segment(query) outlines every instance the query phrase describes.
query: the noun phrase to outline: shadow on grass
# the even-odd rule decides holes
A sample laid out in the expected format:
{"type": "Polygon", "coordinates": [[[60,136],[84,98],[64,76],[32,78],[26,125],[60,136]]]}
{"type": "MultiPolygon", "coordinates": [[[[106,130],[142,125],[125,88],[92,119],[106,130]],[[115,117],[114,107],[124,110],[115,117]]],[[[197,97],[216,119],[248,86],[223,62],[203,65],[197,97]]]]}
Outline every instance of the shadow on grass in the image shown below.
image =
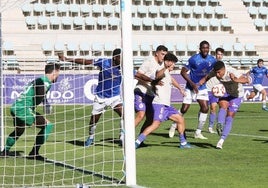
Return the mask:
{"type": "MultiPolygon", "coordinates": [[[[121,143],[119,139],[107,138],[105,139],[100,140],[96,143],[94,143],[94,146],[101,146],[112,147],[114,146],[102,144],[102,142],[116,144],[120,146],[121,143]]],[[[85,141],[77,140],[73,140],[65,142],[73,145],[80,146],[84,147],[85,145],[85,141]]]]}
{"type": "Polygon", "coordinates": [[[253,141],[261,142],[264,143],[268,143],[268,140],[260,139],[253,139],[253,141]]]}

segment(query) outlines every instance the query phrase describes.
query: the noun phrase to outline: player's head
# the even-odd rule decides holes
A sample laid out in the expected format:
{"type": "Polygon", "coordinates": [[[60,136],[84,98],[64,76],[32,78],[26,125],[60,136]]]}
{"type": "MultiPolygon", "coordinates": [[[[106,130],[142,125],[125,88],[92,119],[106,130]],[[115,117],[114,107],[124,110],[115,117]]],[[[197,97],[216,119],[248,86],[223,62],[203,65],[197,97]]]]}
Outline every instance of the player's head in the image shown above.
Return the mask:
{"type": "Polygon", "coordinates": [[[222,78],[224,76],[226,68],[225,70],[225,64],[221,61],[217,61],[214,66],[213,69],[216,74],[217,79],[218,78],[222,78]]]}
{"type": "Polygon", "coordinates": [[[167,53],[164,57],[164,62],[167,67],[169,67],[169,71],[170,70],[172,69],[173,71],[176,62],[178,62],[178,58],[173,54],[171,53],[167,53]]]}
{"type": "Polygon", "coordinates": [[[206,57],[207,56],[209,52],[210,46],[209,42],[208,42],[204,40],[205,41],[201,41],[199,47],[200,53],[202,57],[206,57]]]}
{"type": "Polygon", "coordinates": [[[155,54],[155,59],[158,63],[162,63],[164,61],[164,57],[167,53],[168,52],[168,48],[163,45],[159,45],[156,49],[155,54]]]}
{"type": "Polygon", "coordinates": [[[220,47],[218,47],[217,49],[216,47],[215,54],[216,58],[219,62],[220,61],[223,59],[224,52],[224,49],[220,47]]]}
{"type": "Polygon", "coordinates": [[[54,63],[48,63],[47,65],[46,63],[45,69],[45,73],[52,83],[55,83],[57,80],[59,76],[60,68],[60,64],[54,63]]]}
{"type": "Polygon", "coordinates": [[[263,61],[264,63],[263,59],[258,59],[257,61],[257,65],[258,67],[262,67],[263,65],[263,61]]]}
{"type": "Polygon", "coordinates": [[[117,66],[120,65],[121,59],[121,55],[122,51],[121,48],[117,48],[113,50],[112,56],[113,64],[117,66]]]}

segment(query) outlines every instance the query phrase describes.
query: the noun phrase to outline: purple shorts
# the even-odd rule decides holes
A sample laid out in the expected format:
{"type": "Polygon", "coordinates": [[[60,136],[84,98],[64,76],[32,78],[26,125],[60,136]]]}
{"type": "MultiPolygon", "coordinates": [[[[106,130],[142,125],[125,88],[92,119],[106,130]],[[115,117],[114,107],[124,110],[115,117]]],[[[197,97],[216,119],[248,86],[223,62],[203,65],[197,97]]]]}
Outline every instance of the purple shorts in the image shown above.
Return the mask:
{"type": "Polygon", "coordinates": [[[153,104],[154,114],[154,119],[152,120],[157,120],[161,122],[168,120],[171,115],[175,114],[179,114],[177,109],[171,106],[168,106],[160,104],[153,104]]]}
{"type": "Polygon", "coordinates": [[[152,102],[154,97],[146,94],[144,94],[140,92],[135,92],[134,95],[135,93],[134,100],[134,104],[135,110],[136,112],[141,111],[146,111],[146,109],[148,110],[152,110],[152,102]]]}
{"type": "Polygon", "coordinates": [[[209,100],[208,103],[209,105],[213,103],[218,103],[219,99],[220,98],[215,97],[212,92],[213,91],[208,91],[209,100]]]}
{"type": "Polygon", "coordinates": [[[242,102],[243,97],[235,97],[230,95],[226,93],[223,97],[219,98],[219,101],[224,100],[229,102],[229,104],[228,111],[233,112],[237,113],[236,112],[240,109],[239,108],[242,102]]]}

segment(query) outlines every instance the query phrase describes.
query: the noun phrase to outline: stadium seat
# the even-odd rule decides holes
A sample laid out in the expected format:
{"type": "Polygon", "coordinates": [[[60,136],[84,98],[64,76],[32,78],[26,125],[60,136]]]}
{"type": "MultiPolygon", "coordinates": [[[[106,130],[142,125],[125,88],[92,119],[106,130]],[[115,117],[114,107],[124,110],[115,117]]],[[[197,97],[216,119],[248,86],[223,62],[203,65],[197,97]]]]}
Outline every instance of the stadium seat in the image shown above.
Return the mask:
{"type": "Polygon", "coordinates": [[[90,16],[91,11],[91,7],[87,4],[81,4],[80,6],[81,16],[85,16],[83,17],[87,16],[90,16]]]}
{"type": "Polygon", "coordinates": [[[65,46],[63,42],[58,41],[54,44],[54,48],[55,52],[61,52],[65,51],[65,46]]]}
{"type": "Polygon", "coordinates": [[[193,17],[196,18],[201,18],[203,14],[203,8],[200,6],[194,6],[193,9],[193,17]]]}
{"type": "Polygon", "coordinates": [[[149,6],[148,11],[148,16],[152,18],[158,17],[159,10],[158,6],[154,5],[150,5],[152,6],[149,6]]]}
{"type": "Polygon", "coordinates": [[[87,42],[83,42],[79,44],[79,48],[80,54],[81,56],[85,56],[89,55],[90,50],[90,46],[87,42]]]}
{"type": "Polygon", "coordinates": [[[177,30],[181,31],[185,31],[186,29],[187,23],[187,19],[183,18],[178,18],[177,21],[177,30]]]}
{"type": "Polygon", "coordinates": [[[214,12],[215,18],[220,19],[224,18],[225,16],[225,12],[222,6],[216,6],[214,10],[215,14],[214,12]]]}
{"type": "Polygon", "coordinates": [[[35,3],[34,5],[33,3],[33,11],[34,15],[33,13],[34,16],[39,16],[43,15],[45,9],[44,4],[39,3],[35,3]]]}
{"type": "Polygon", "coordinates": [[[177,22],[176,24],[176,19],[174,18],[168,18],[167,20],[166,18],[165,25],[166,25],[165,28],[167,30],[175,30],[176,28],[177,22]]]}
{"type": "Polygon", "coordinates": [[[198,27],[198,23],[197,19],[193,18],[189,18],[188,21],[188,29],[187,27],[188,31],[196,31],[198,27]]]}
{"type": "Polygon", "coordinates": [[[180,6],[171,6],[170,13],[170,17],[175,18],[176,18],[180,17],[181,11],[181,10],[180,6]]]}
{"type": "Polygon", "coordinates": [[[229,62],[229,65],[236,68],[240,68],[241,66],[240,59],[238,58],[233,57],[231,58],[230,58],[228,62],[229,62]]]}
{"type": "Polygon", "coordinates": [[[88,30],[94,30],[95,29],[96,19],[97,18],[91,17],[85,17],[85,29],[88,30]]]}
{"type": "Polygon", "coordinates": [[[152,49],[150,44],[146,42],[144,42],[140,44],[140,55],[143,56],[147,56],[151,55],[151,53],[152,49]]]}
{"type": "Polygon", "coordinates": [[[252,4],[252,0],[243,0],[243,4],[247,7],[251,6],[252,4]]]}
{"type": "Polygon", "coordinates": [[[259,14],[259,18],[264,19],[266,19],[268,14],[268,8],[266,7],[259,7],[258,10],[259,14]]]}
{"type": "Polygon", "coordinates": [[[187,0],[187,5],[191,6],[195,6],[196,4],[196,0],[187,0]]]}
{"type": "Polygon", "coordinates": [[[28,28],[28,29],[32,30],[36,28],[36,25],[37,21],[35,16],[27,16],[26,18],[25,16],[25,21],[28,28]]]}
{"type": "Polygon", "coordinates": [[[59,17],[57,16],[51,16],[50,18],[49,16],[50,29],[53,30],[58,30],[60,28],[60,24],[61,22],[59,17]]]}
{"type": "Polygon", "coordinates": [[[57,11],[57,7],[56,4],[50,3],[46,4],[45,5],[45,15],[48,16],[54,16],[56,11],[57,11]]]}
{"type": "Polygon", "coordinates": [[[138,5],[137,8],[137,15],[140,19],[141,18],[147,17],[148,9],[148,7],[144,5],[138,5]]]}
{"type": "Polygon", "coordinates": [[[256,51],[255,46],[253,43],[246,43],[245,46],[245,55],[248,56],[255,56],[256,55],[256,51]]]}
{"type": "Polygon", "coordinates": [[[163,30],[165,25],[165,21],[164,18],[158,17],[154,19],[154,30],[163,30]]]}
{"type": "Polygon", "coordinates": [[[215,6],[219,5],[219,1],[221,0],[209,0],[208,3],[208,5],[215,7],[215,6]]]}
{"type": "Polygon", "coordinates": [[[115,48],[115,45],[113,43],[107,42],[105,43],[104,44],[104,56],[112,56],[112,52],[115,48]]]}
{"type": "Polygon", "coordinates": [[[249,57],[242,57],[240,60],[241,67],[243,68],[247,68],[248,69],[250,68],[255,64],[251,61],[253,60],[249,57]]]}
{"type": "Polygon", "coordinates": [[[170,6],[165,5],[161,5],[163,6],[160,6],[159,13],[160,13],[160,17],[164,18],[168,18],[170,14],[170,6]]]}
{"type": "Polygon", "coordinates": [[[120,19],[116,17],[109,17],[108,20],[108,26],[109,30],[118,30],[120,25],[120,19]]]}
{"type": "Polygon", "coordinates": [[[221,27],[221,31],[230,31],[231,29],[231,24],[229,18],[225,18],[221,19],[221,24],[220,22],[221,27]]]}
{"type": "Polygon", "coordinates": [[[92,7],[92,16],[95,17],[100,17],[103,11],[103,7],[99,4],[93,4],[92,7]]]}
{"type": "Polygon", "coordinates": [[[133,56],[139,56],[139,51],[140,49],[138,44],[134,42],[133,41],[132,46],[133,56]]]}
{"type": "Polygon", "coordinates": [[[250,16],[252,19],[256,19],[258,14],[258,8],[256,7],[251,6],[249,7],[248,8],[248,12],[250,16]]]}
{"type": "Polygon", "coordinates": [[[68,5],[64,4],[65,3],[61,3],[57,5],[57,8],[58,16],[67,16],[67,11],[68,13],[69,9],[68,5]]]}
{"type": "Polygon", "coordinates": [[[74,30],[82,30],[84,25],[84,18],[79,16],[75,16],[77,17],[74,17],[73,22],[73,26],[74,30]]]}
{"type": "Polygon", "coordinates": [[[203,10],[204,10],[204,18],[213,18],[214,14],[214,8],[211,6],[205,6],[203,10]]]}
{"type": "Polygon", "coordinates": [[[233,55],[236,56],[242,56],[244,52],[244,48],[243,44],[239,43],[234,43],[233,46],[233,55]]]}
{"type": "Polygon", "coordinates": [[[192,7],[185,5],[187,6],[183,6],[181,10],[181,14],[183,18],[190,18],[192,13],[192,7]]]}
{"type": "Polygon", "coordinates": [[[46,16],[39,16],[37,21],[38,25],[38,29],[43,30],[48,29],[49,21],[46,16]]]}
{"type": "Polygon", "coordinates": [[[204,18],[202,18],[198,20],[199,30],[200,31],[207,31],[209,27],[209,20],[204,18]]]}
{"type": "Polygon", "coordinates": [[[2,45],[3,53],[3,55],[14,55],[14,47],[13,43],[8,41],[4,41],[2,45]]]}
{"type": "Polygon", "coordinates": [[[68,44],[67,42],[67,56],[76,56],[77,55],[77,51],[79,50],[78,44],[73,42],[69,42],[68,44]]]}
{"type": "Polygon", "coordinates": [[[252,0],[252,6],[256,7],[260,7],[262,3],[263,0],[252,0]]]}
{"type": "Polygon", "coordinates": [[[65,16],[61,18],[62,29],[65,30],[70,30],[72,27],[73,23],[73,19],[71,17],[65,16]]]}
{"type": "Polygon", "coordinates": [[[92,48],[92,55],[95,56],[101,56],[102,54],[103,48],[103,44],[99,43],[92,43],[91,50],[92,48]]]}
{"type": "Polygon", "coordinates": [[[26,3],[21,7],[21,11],[22,10],[24,16],[26,17],[27,16],[31,16],[32,11],[33,9],[32,4],[26,3]]]}
{"type": "Polygon", "coordinates": [[[105,30],[107,27],[108,21],[107,17],[98,17],[97,20],[97,29],[100,30],[105,30]]]}
{"type": "Polygon", "coordinates": [[[103,6],[103,16],[105,17],[109,17],[113,15],[114,11],[114,6],[110,4],[107,4],[103,6]]]}
{"type": "Polygon", "coordinates": [[[222,46],[225,52],[224,53],[225,56],[231,56],[232,55],[233,47],[232,43],[228,42],[223,43],[223,46],[222,46]]]}
{"type": "Polygon", "coordinates": [[[254,24],[257,30],[259,31],[263,31],[265,26],[265,23],[263,19],[255,19],[254,22],[254,24]]]}
{"type": "Polygon", "coordinates": [[[199,5],[203,7],[207,5],[208,5],[208,0],[197,0],[197,5],[199,5]]]}
{"type": "Polygon", "coordinates": [[[175,44],[172,42],[166,42],[164,45],[167,47],[169,52],[173,53],[177,50],[175,50],[176,48],[175,49],[175,44]]]}
{"type": "Polygon", "coordinates": [[[70,4],[69,7],[69,16],[74,17],[78,16],[80,12],[80,6],[77,4],[70,4]]]}
{"type": "Polygon", "coordinates": [[[141,30],[142,26],[142,19],[137,17],[133,17],[135,18],[132,18],[132,29],[135,30],[141,30]]]}
{"type": "Polygon", "coordinates": [[[154,25],[153,19],[148,17],[146,17],[142,19],[143,26],[143,30],[146,30],[144,31],[148,30],[152,30],[152,29],[154,25]]]}
{"type": "Polygon", "coordinates": [[[220,29],[219,30],[220,26],[220,22],[219,19],[215,19],[214,18],[210,19],[210,31],[219,31],[220,29]]]}
{"type": "Polygon", "coordinates": [[[6,68],[9,70],[19,70],[20,68],[19,69],[19,64],[16,56],[14,55],[10,56],[6,56],[4,60],[5,62],[6,60],[6,68]]]}
{"type": "Polygon", "coordinates": [[[53,43],[49,41],[44,41],[46,42],[43,42],[41,47],[44,54],[47,55],[52,55],[52,51],[54,50],[53,45],[53,43]]]}
{"type": "Polygon", "coordinates": [[[176,4],[179,6],[183,6],[186,5],[187,1],[183,0],[176,0],[176,4]]]}
{"type": "Polygon", "coordinates": [[[190,56],[194,55],[197,51],[198,49],[198,45],[197,44],[193,42],[189,42],[187,45],[187,55],[190,56]]]}

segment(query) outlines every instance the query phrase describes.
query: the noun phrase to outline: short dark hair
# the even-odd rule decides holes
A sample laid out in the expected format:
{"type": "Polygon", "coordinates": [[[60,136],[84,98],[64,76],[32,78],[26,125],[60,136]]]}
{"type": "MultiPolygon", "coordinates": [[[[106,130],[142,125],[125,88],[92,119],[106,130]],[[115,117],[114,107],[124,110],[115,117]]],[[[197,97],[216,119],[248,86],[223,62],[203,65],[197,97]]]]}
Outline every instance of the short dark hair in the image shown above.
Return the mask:
{"type": "Polygon", "coordinates": [[[210,46],[209,42],[205,40],[204,40],[200,42],[199,48],[200,50],[202,46],[206,44],[210,46]]]}
{"type": "Polygon", "coordinates": [[[178,58],[173,54],[171,53],[167,53],[164,57],[164,61],[171,61],[175,63],[178,62],[178,58]]]}
{"type": "Polygon", "coordinates": [[[218,47],[218,49],[217,47],[215,51],[217,54],[218,51],[222,53],[224,53],[224,49],[220,47],[218,47]]]}
{"type": "Polygon", "coordinates": [[[114,48],[112,55],[113,57],[121,54],[122,51],[121,48],[116,48],[115,50],[114,48]]]}
{"type": "Polygon", "coordinates": [[[59,70],[60,68],[60,64],[56,63],[48,63],[47,65],[46,63],[45,70],[45,74],[49,74],[53,72],[55,70],[59,70]]]}
{"type": "Polygon", "coordinates": [[[168,49],[167,47],[163,45],[159,45],[156,49],[156,53],[158,51],[166,51],[167,53],[168,49]]]}
{"type": "Polygon", "coordinates": [[[265,62],[264,61],[263,59],[258,59],[257,62],[257,64],[261,62],[265,62]]]}
{"type": "Polygon", "coordinates": [[[225,66],[224,62],[220,61],[217,61],[214,66],[213,69],[214,67],[214,71],[217,71],[223,68],[224,66],[225,68],[225,66]]]}

